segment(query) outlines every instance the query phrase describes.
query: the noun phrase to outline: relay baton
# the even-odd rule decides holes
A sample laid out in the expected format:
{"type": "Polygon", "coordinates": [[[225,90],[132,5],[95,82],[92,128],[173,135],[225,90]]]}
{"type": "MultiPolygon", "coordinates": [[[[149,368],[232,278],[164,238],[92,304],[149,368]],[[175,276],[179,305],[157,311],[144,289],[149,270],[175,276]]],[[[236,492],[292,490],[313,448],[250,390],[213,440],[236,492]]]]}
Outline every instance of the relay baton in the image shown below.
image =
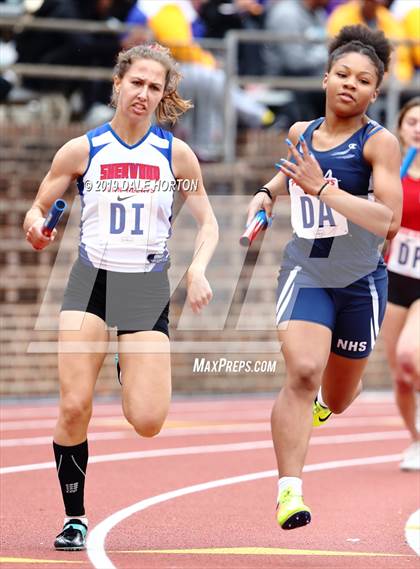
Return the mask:
{"type": "Polygon", "coordinates": [[[417,148],[414,146],[409,146],[411,147],[407,150],[407,154],[404,157],[403,163],[401,165],[400,175],[402,179],[406,175],[417,153],[417,148]]]}
{"type": "Polygon", "coordinates": [[[59,221],[63,213],[66,208],[66,202],[61,199],[57,199],[54,203],[50,209],[42,227],[41,231],[44,236],[50,237],[55,227],[59,221]]]}
{"type": "Polygon", "coordinates": [[[265,229],[271,224],[271,220],[269,221],[264,210],[259,210],[243,234],[240,239],[240,245],[245,246],[250,246],[260,231],[265,229]]]}
{"type": "Polygon", "coordinates": [[[410,147],[407,152],[403,160],[400,171],[400,177],[403,178],[407,173],[415,157],[417,152],[417,148],[415,147],[410,147]]]}

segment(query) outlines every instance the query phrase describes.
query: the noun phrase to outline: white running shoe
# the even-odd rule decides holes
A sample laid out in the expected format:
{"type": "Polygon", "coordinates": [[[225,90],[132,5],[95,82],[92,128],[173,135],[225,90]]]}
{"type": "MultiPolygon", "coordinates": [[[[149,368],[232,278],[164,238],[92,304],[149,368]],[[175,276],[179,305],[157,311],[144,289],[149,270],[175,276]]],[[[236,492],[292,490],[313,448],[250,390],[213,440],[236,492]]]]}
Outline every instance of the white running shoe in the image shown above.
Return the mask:
{"type": "Polygon", "coordinates": [[[400,464],[401,470],[406,471],[420,471],[420,440],[414,442],[404,451],[403,455],[403,459],[400,464]]]}

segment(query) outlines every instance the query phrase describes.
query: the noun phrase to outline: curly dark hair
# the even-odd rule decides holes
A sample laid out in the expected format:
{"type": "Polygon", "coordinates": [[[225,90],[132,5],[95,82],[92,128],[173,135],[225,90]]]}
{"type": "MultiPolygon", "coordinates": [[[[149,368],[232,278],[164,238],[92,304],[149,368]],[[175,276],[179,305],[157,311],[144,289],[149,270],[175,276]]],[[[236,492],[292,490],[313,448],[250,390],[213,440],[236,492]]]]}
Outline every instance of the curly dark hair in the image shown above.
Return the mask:
{"type": "Polygon", "coordinates": [[[393,48],[390,42],[381,30],[373,30],[364,25],[354,25],[343,27],[335,38],[333,38],[329,46],[329,57],[327,67],[328,72],[334,63],[345,54],[353,52],[359,53],[368,56],[376,67],[378,78],[377,83],[378,87],[382,81],[384,74],[388,69],[393,48]]]}

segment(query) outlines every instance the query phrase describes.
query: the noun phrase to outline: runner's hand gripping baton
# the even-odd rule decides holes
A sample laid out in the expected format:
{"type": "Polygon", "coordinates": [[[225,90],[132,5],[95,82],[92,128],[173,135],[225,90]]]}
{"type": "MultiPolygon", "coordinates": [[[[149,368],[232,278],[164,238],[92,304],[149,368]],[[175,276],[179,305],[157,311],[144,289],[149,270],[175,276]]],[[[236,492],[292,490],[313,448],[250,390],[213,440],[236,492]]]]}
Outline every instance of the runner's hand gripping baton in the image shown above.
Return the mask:
{"type": "Polygon", "coordinates": [[[407,173],[417,153],[417,148],[415,147],[410,147],[407,152],[403,160],[400,171],[400,177],[403,178],[407,173]]]}
{"type": "Polygon", "coordinates": [[[42,234],[47,237],[50,237],[55,227],[58,223],[63,213],[66,208],[66,202],[61,199],[57,199],[51,207],[48,213],[44,223],[41,230],[42,234]]]}
{"type": "Polygon", "coordinates": [[[260,231],[265,229],[271,225],[271,218],[269,221],[264,210],[259,210],[252,220],[247,228],[240,238],[240,245],[249,247],[252,243],[260,231]]]}

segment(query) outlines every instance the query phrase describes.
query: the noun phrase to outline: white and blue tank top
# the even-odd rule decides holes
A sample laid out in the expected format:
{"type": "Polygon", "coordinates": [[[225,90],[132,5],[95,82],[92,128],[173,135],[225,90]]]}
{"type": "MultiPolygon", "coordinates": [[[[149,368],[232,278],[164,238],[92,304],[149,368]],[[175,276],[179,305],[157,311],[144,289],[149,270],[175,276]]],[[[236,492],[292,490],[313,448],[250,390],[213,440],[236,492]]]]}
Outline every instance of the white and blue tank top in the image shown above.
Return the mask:
{"type": "Polygon", "coordinates": [[[87,168],[77,181],[82,207],[80,233],[79,256],[84,263],[94,267],[119,272],[146,272],[163,270],[168,264],[169,256],[166,244],[171,232],[171,217],[176,180],[171,164],[173,134],[155,125],[150,128],[143,138],[133,145],[125,144],[108,123],[87,132],[90,148],[87,168]]]}

